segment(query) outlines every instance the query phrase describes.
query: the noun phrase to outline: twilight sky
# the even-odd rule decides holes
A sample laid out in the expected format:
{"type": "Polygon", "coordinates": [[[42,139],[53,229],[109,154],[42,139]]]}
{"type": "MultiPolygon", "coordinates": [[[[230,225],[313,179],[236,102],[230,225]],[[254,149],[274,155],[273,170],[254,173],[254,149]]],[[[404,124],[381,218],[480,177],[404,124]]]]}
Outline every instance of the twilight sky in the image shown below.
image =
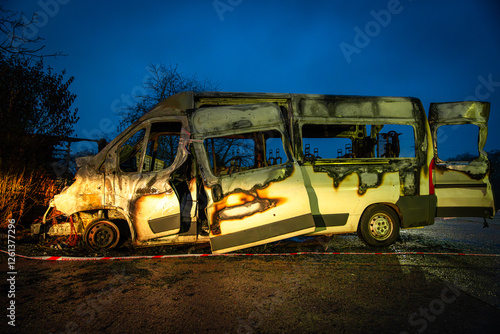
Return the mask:
{"type": "Polygon", "coordinates": [[[214,0],[177,1],[13,0],[0,0],[5,9],[24,11],[26,18],[39,11],[39,24],[30,26],[32,35],[43,37],[47,53],[61,51],[68,55],[45,61],[57,71],[64,69],[75,79],[69,90],[78,95],[74,105],[78,107],[81,120],[77,123],[75,136],[87,138],[100,136],[101,132],[111,130],[114,136],[118,118],[115,110],[134,100],[135,95],[142,92],[142,84],[148,73],[147,64],[177,65],[182,73],[217,82],[221,91],[408,96],[420,97],[427,111],[430,102],[461,101],[468,99],[486,100],[492,103],[487,150],[500,147],[500,107],[500,2],[495,0],[463,1],[402,0],[350,1],[308,1],[214,0]]]}

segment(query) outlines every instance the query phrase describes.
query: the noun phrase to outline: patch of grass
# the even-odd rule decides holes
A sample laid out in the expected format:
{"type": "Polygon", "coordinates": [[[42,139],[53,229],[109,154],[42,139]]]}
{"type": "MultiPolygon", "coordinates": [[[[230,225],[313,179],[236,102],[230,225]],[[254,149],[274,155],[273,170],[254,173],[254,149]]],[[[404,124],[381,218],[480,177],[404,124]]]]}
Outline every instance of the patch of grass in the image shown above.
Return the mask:
{"type": "Polygon", "coordinates": [[[0,228],[7,228],[10,219],[14,219],[17,225],[22,219],[34,206],[41,205],[47,206],[51,198],[60,191],[55,180],[51,179],[45,171],[34,168],[24,167],[19,169],[12,167],[0,173],[0,192],[2,195],[0,198],[0,228]]]}

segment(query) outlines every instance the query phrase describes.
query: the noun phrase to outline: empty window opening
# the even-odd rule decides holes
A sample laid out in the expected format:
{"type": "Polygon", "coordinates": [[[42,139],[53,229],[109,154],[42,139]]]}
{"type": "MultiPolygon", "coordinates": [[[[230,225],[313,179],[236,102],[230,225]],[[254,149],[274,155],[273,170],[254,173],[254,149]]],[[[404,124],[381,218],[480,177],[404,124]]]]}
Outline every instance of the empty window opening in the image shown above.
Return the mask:
{"type": "Polygon", "coordinates": [[[302,126],[302,132],[304,159],[307,161],[322,159],[361,158],[411,158],[415,157],[415,143],[413,127],[409,125],[390,124],[384,125],[335,124],[307,124],[302,126]]]}
{"type": "Polygon", "coordinates": [[[436,138],[437,144],[437,153],[439,158],[444,161],[456,161],[469,162],[479,157],[478,141],[479,131],[479,126],[472,124],[456,124],[452,125],[446,125],[440,126],[437,130],[436,138]]]}
{"type": "Polygon", "coordinates": [[[229,175],[233,173],[285,163],[287,159],[284,149],[281,133],[275,130],[261,132],[254,132],[232,135],[210,138],[204,140],[204,146],[214,174],[218,176],[225,175],[229,175]]]}
{"type": "Polygon", "coordinates": [[[178,122],[164,122],[160,123],[156,123],[152,124],[144,162],[144,172],[158,171],[166,168],[173,164],[176,156],[179,143],[180,134],[182,125],[178,122]]]}
{"type": "MultiPolygon", "coordinates": [[[[170,166],[174,162],[177,152],[182,124],[179,122],[159,122],[152,124],[149,136],[147,142],[142,171],[149,172],[162,170],[170,166]]],[[[125,172],[139,172],[139,168],[144,148],[144,144],[146,129],[141,129],[129,138],[121,147],[119,152],[120,169],[125,172]]]]}

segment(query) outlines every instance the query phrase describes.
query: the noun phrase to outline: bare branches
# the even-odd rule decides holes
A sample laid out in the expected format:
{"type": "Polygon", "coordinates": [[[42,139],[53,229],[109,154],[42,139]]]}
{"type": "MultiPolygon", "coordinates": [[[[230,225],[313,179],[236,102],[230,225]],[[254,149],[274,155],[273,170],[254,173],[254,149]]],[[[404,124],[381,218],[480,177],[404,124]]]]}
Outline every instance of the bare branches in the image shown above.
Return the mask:
{"type": "Polygon", "coordinates": [[[120,129],[123,129],[138,119],[155,105],[168,97],[184,91],[216,91],[218,88],[218,83],[214,83],[208,80],[199,80],[196,75],[190,76],[184,74],[178,71],[178,67],[170,65],[160,64],[155,65],[151,64],[148,68],[149,75],[143,85],[143,89],[146,93],[144,95],[135,97],[135,104],[129,106],[120,113],[122,117],[120,124],[120,129]]]}
{"type": "Polygon", "coordinates": [[[34,26],[37,21],[37,15],[33,14],[29,19],[22,13],[4,9],[0,7],[0,55],[13,55],[41,59],[49,57],[63,56],[62,52],[58,52],[50,54],[39,54],[45,47],[45,45],[39,45],[44,39],[37,34],[37,30],[33,30],[34,26]]]}
{"type": "Polygon", "coordinates": [[[177,64],[176,66],[161,64],[156,65],[150,64],[148,69],[152,76],[146,81],[146,88],[150,90],[152,94],[151,95],[157,103],[172,95],[185,91],[197,91],[216,90],[218,85],[206,80],[199,80],[196,76],[196,74],[190,77],[179,72],[177,64]]]}

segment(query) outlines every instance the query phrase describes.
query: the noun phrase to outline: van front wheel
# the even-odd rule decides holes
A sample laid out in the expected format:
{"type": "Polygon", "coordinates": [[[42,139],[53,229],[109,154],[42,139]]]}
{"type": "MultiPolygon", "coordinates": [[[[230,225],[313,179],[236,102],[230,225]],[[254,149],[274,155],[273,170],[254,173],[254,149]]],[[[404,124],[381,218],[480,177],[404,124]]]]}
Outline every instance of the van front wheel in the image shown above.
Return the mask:
{"type": "Polygon", "coordinates": [[[399,235],[400,224],[398,215],[389,207],[382,205],[374,205],[366,210],[362,215],[360,221],[357,232],[360,239],[364,241],[367,245],[377,247],[383,247],[388,246],[395,242],[399,235]]]}

